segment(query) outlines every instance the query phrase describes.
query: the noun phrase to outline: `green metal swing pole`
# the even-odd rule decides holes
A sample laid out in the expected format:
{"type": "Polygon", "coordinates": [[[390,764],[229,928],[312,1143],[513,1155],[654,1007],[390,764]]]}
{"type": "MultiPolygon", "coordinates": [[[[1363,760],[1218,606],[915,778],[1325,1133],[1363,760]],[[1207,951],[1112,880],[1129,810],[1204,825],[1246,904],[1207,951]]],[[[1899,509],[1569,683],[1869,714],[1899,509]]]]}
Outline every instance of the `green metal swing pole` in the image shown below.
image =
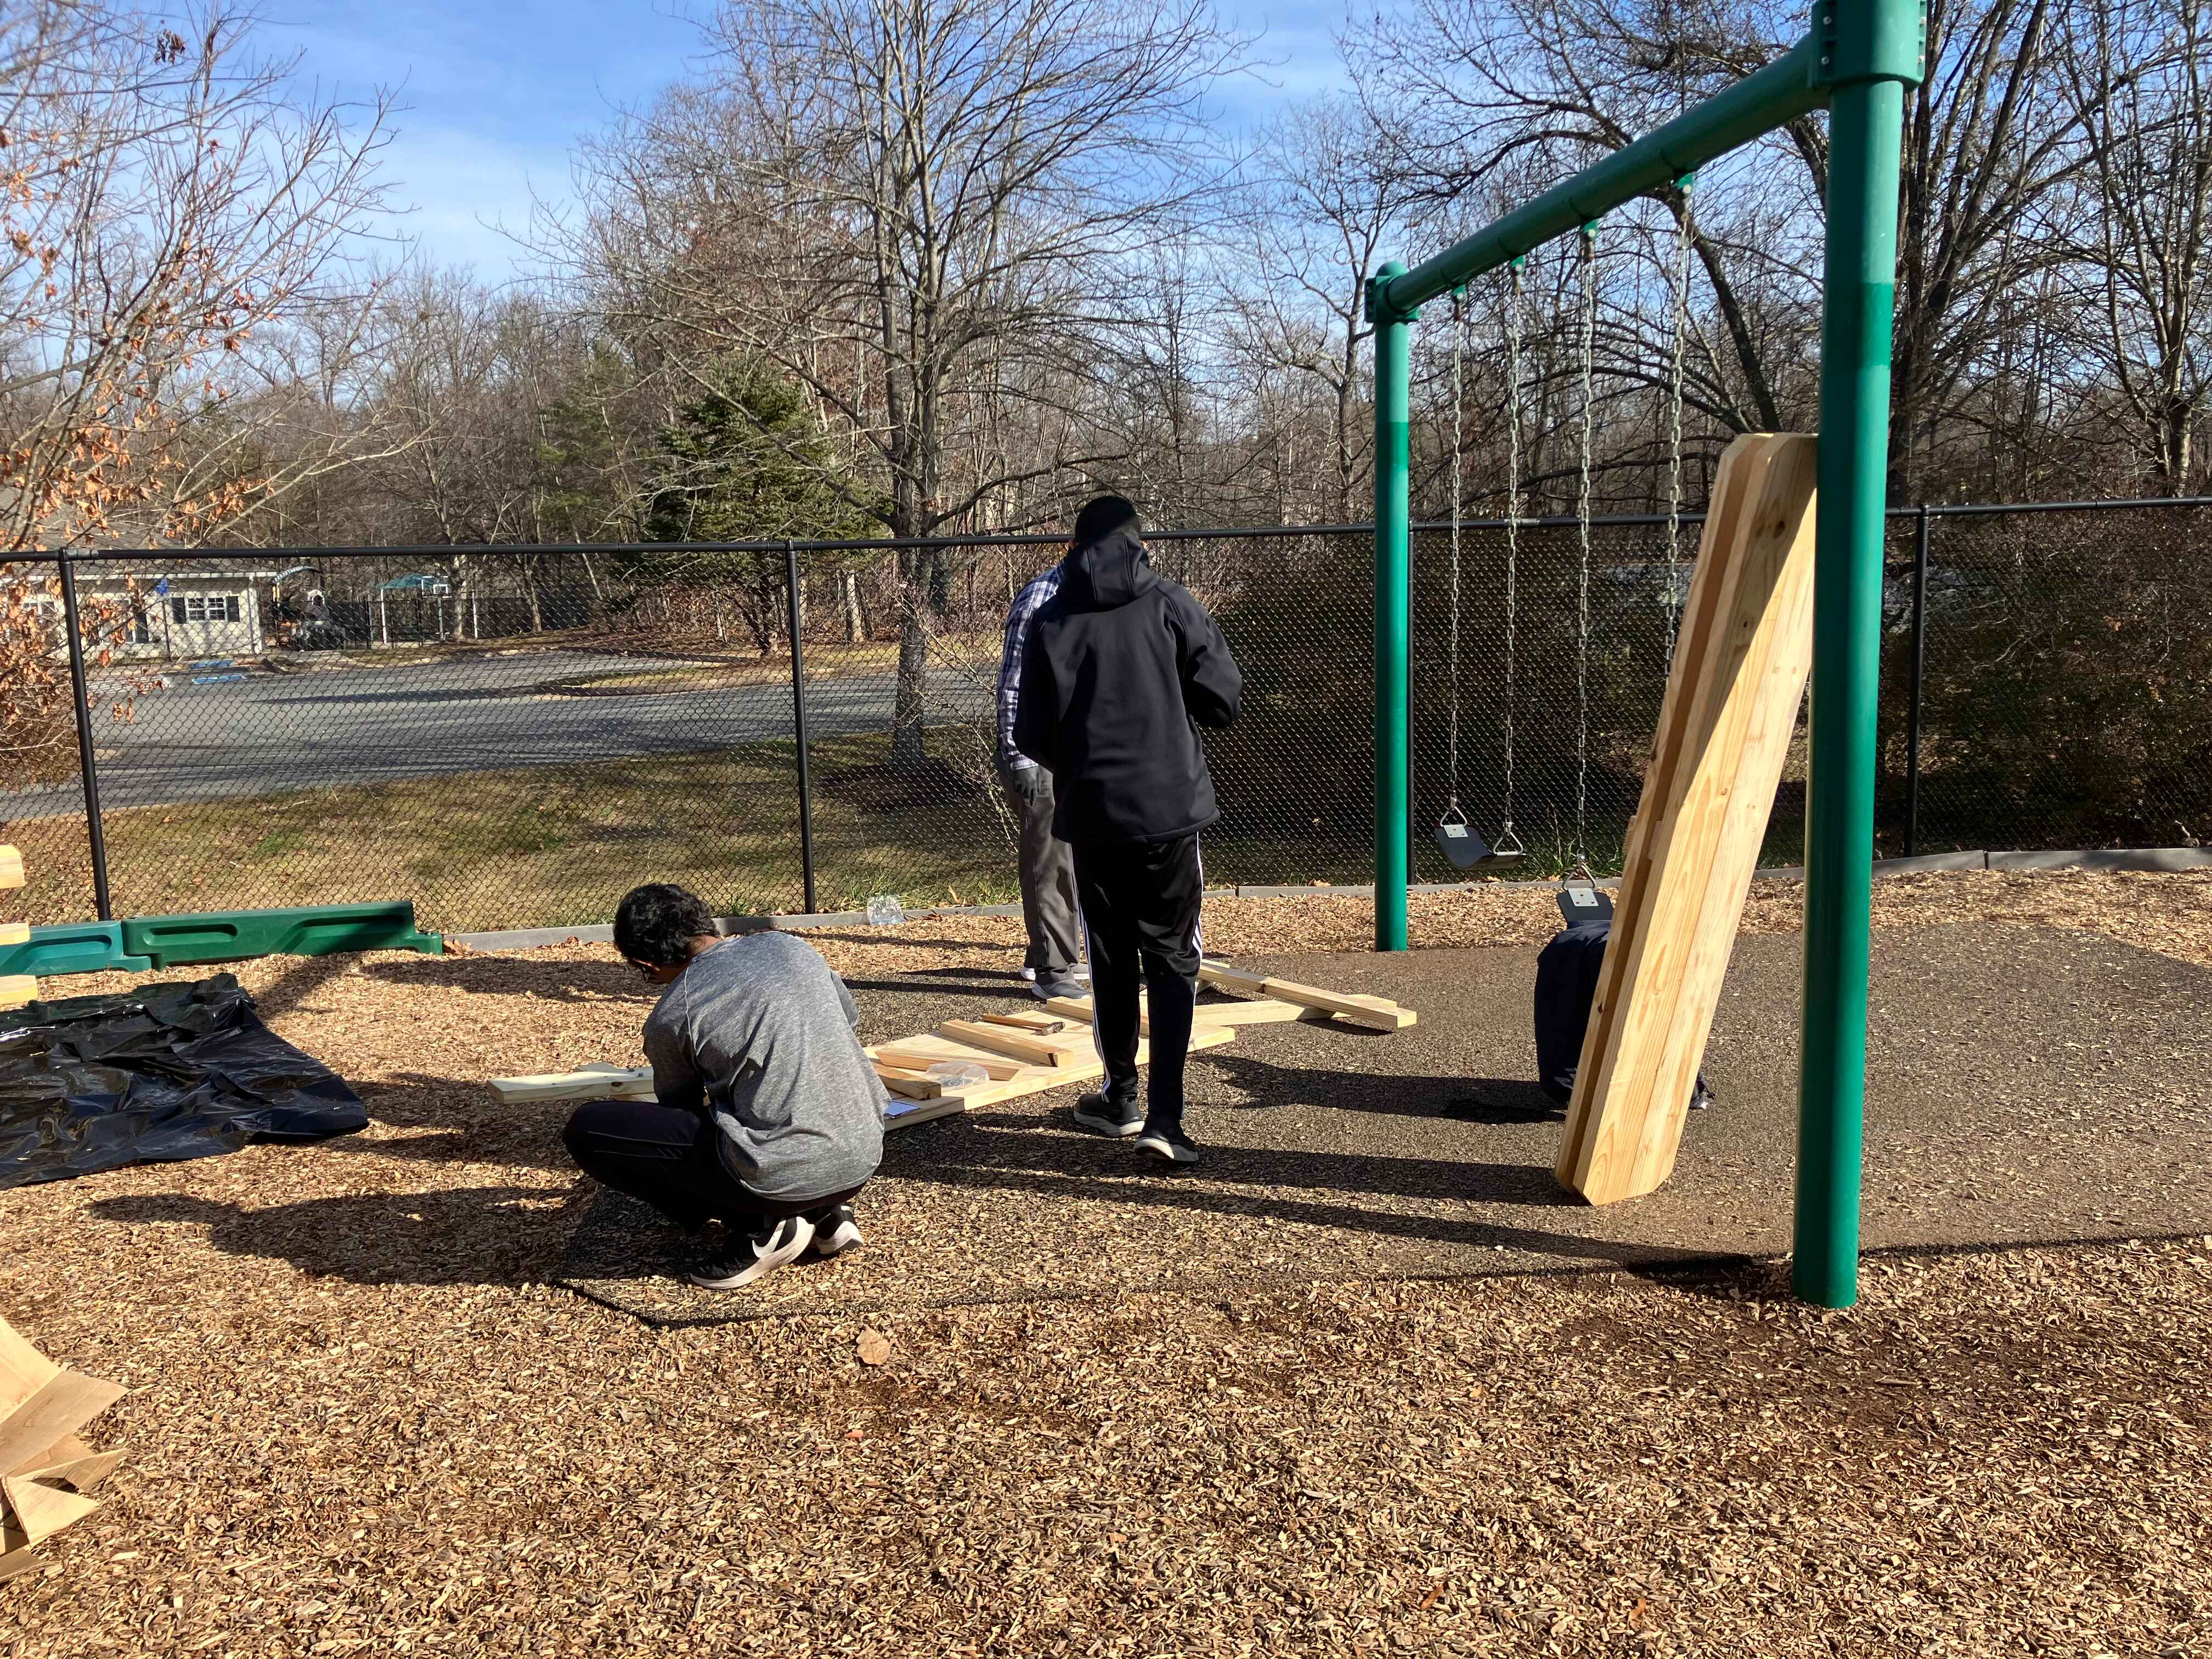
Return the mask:
{"type": "MultiPolygon", "coordinates": [[[[1377,951],[1403,951],[1407,945],[1407,890],[1410,859],[1410,549],[1409,527],[1410,414],[1409,410],[1410,324],[1419,311],[1391,309],[1373,313],[1375,418],[1374,773],[1375,940],[1377,951]]],[[[1369,289],[1400,276],[1406,268],[1395,260],[1381,266],[1369,289]]]]}
{"type": "Polygon", "coordinates": [[[1833,1309],[1857,1299],[1873,822],[1893,331],[1904,90],[1922,76],[1925,16],[1917,0],[1824,4],[1832,98],[1822,336],[1810,762],[1806,836],[1807,892],[1793,1287],[1800,1299],[1833,1309]]]}
{"type": "Polygon", "coordinates": [[[1812,755],[1807,836],[1808,890],[1795,1275],[1797,1295],[1823,1306],[1849,1306],[1856,1293],[1881,560],[1903,90],[1922,80],[1925,43],[1924,0],[1815,0],[1813,30],[1786,56],[1415,268],[1384,264],[1367,285],[1366,313],[1376,337],[1376,941],[1378,951],[1405,949],[1409,812],[1408,325],[1421,304],[1686,174],[1796,118],[1825,106],[1832,111],[1821,374],[1812,755]]]}

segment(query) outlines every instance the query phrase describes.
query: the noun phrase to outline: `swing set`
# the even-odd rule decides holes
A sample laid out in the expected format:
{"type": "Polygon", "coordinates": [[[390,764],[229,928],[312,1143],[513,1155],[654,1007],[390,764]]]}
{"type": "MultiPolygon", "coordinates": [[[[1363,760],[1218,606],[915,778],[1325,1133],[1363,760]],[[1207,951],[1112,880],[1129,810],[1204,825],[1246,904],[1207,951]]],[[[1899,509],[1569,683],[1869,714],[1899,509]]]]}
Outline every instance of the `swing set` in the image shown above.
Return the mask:
{"type": "MultiPolygon", "coordinates": [[[[1587,878],[1590,440],[1596,236],[1603,216],[1641,197],[1685,191],[1702,167],[1822,107],[1830,111],[1817,477],[1811,593],[1812,752],[1806,830],[1807,894],[1794,1267],[1796,1293],[1820,1306],[1846,1307],[1856,1299],[1881,597],[1900,146],[1905,90],[1923,78],[1925,0],[1814,0],[1812,30],[1785,56],[1418,266],[1386,263],[1368,283],[1365,311],[1373,330],[1376,419],[1375,811],[1376,948],[1404,950],[1410,853],[1410,328],[1425,303],[1454,295],[1454,410],[1457,420],[1466,289],[1480,276],[1507,270],[1510,470],[1507,556],[1505,797],[1499,835],[1486,842],[1461,807],[1457,765],[1461,465],[1455,433],[1452,491],[1451,795],[1437,839],[1456,868],[1506,868],[1526,855],[1512,821],[1510,712],[1517,644],[1522,261],[1535,248],[1578,231],[1582,238],[1580,561],[1577,580],[1577,819],[1572,872],[1587,878]]],[[[1686,325],[1689,228],[1682,225],[1675,265],[1668,625],[1671,648],[1678,607],[1673,534],[1679,528],[1682,328],[1686,325]]],[[[1745,465],[1787,470],[1790,440],[1760,440],[1767,447],[1745,465]]],[[[1769,499],[1746,483],[1746,502],[1769,499]]]]}

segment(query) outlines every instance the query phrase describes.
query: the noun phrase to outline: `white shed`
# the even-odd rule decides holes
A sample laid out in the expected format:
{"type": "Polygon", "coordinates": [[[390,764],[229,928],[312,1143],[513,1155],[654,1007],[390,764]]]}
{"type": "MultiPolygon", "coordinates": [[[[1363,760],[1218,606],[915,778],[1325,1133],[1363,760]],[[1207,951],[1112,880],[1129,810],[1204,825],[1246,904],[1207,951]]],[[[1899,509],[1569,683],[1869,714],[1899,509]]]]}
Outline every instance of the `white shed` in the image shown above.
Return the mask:
{"type": "Polygon", "coordinates": [[[128,606],[131,621],[112,646],[118,656],[183,661],[202,659],[238,659],[260,656],[266,642],[258,594],[273,573],[237,570],[171,568],[125,570],[94,566],[79,568],[78,589],[86,599],[128,606]]]}

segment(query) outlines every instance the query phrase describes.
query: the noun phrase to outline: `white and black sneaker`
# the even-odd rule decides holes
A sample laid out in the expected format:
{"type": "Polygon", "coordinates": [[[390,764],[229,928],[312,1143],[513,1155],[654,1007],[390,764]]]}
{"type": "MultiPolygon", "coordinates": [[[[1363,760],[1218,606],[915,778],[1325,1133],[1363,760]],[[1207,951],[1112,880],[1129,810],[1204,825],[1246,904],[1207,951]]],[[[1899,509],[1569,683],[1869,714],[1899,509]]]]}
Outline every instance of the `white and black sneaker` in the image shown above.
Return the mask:
{"type": "Polygon", "coordinates": [[[1133,1100],[1117,1100],[1108,1095],[1096,1092],[1081,1095],[1073,1109],[1073,1119],[1078,1125],[1094,1133],[1111,1138],[1122,1139],[1137,1134],[1143,1127],[1144,1115],[1133,1100]]]}
{"type": "Polygon", "coordinates": [[[814,1228],[811,1248],[814,1257],[830,1260],[860,1247],[865,1242],[850,1204],[839,1204],[810,1218],[814,1228]]]}
{"type": "Polygon", "coordinates": [[[782,1219],[761,1236],[737,1239],[725,1249],[713,1254],[683,1275],[690,1285],[717,1291],[735,1290],[756,1281],[802,1255],[815,1240],[815,1225],[803,1215],[782,1219]]]}
{"type": "Polygon", "coordinates": [[[1179,1122],[1155,1124],[1147,1121],[1137,1141],[1137,1149],[1167,1163],[1180,1165],[1192,1165],[1200,1162],[1200,1152],[1195,1145],[1184,1133],[1179,1122]]]}
{"type": "Polygon", "coordinates": [[[1030,987],[1030,994],[1039,1001],[1048,1001],[1056,998],[1080,999],[1089,994],[1087,987],[1069,973],[1053,975],[1040,974],[1030,987]]]}

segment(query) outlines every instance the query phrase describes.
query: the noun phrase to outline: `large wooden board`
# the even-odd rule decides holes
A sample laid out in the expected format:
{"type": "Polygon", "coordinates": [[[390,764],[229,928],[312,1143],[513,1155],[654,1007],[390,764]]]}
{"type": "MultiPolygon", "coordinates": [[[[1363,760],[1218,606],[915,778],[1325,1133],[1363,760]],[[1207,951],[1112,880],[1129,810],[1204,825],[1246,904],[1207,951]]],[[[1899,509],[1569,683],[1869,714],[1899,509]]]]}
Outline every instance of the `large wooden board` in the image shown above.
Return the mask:
{"type": "Polygon", "coordinates": [[[20,850],[13,845],[0,844],[0,889],[21,888],[26,884],[25,866],[20,850]]]}
{"type": "Polygon", "coordinates": [[[1723,456],[1661,712],[1652,765],[1629,835],[1614,921],[1582,1054],[1556,1173],[1561,1182],[1595,1204],[1650,1193],[1670,1174],[1738,923],[1788,751],[1810,667],[1816,442],[1802,434],[1752,434],[1735,440],[1723,456]]]}

